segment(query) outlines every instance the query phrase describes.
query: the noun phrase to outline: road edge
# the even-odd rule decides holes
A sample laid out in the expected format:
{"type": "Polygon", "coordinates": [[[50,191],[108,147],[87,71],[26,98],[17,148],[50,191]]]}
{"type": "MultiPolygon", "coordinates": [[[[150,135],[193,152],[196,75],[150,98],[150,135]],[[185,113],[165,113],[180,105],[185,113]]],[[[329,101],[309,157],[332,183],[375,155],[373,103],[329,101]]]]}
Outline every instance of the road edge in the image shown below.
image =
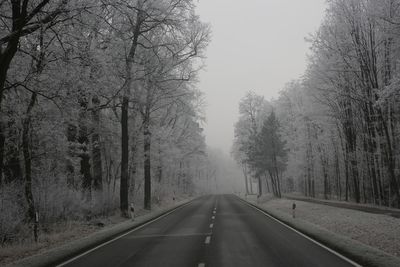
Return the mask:
{"type": "Polygon", "coordinates": [[[381,206],[376,206],[357,203],[352,203],[341,201],[335,201],[316,198],[304,197],[286,195],[282,197],[289,200],[290,200],[307,202],[317,204],[330,206],[340,208],[360,211],[368,213],[381,215],[385,215],[400,219],[400,210],[392,208],[381,206]]]}
{"type": "Polygon", "coordinates": [[[357,241],[331,232],[325,229],[299,219],[294,219],[290,216],[280,212],[267,209],[242,198],[236,195],[238,199],[273,218],[289,228],[296,231],[314,241],[318,244],[319,243],[331,250],[365,267],[396,267],[400,266],[400,259],[394,256],[375,248],[366,245],[357,241]]]}
{"type": "Polygon", "coordinates": [[[85,237],[70,242],[38,254],[24,258],[18,261],[6,265],[6,267],[32,267],[55,266],[59,265],[88,251],[92,250],[106,242],[110,242],[117,239],[122,236],[156,220],[161,217],[169,214],[191,203],[201,197],[196,197],[191,199],[185,200],[166,208],[135,218],[135,222],[129,220],[95,232],[85,237]]]}

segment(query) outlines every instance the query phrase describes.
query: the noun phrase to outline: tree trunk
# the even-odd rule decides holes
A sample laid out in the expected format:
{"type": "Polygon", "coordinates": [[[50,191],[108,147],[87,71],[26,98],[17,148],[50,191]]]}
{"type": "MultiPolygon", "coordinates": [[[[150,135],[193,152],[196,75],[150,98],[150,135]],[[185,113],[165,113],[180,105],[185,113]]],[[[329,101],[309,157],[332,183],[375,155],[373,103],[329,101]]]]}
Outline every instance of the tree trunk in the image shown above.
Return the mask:
{"type": "Polygon", "coordinates": [[[339,151],[335,144],[334,143],[335,151],[335,163],[336,181],[336,194],[339,199],[340,201],[342,197],[341,182],[340,166],[339,159],[339,151]]]}
{"type": "MultiPolygon", "coordinates": [[[[161,139],[158,139],[158,158],[157,173],[157,177],[158,183],[162,183],[161,182],[163,178],[163,163],[162,156],[161,143],[161,139]]],[[[197,170],[196,170],[194,175],[198,174],[197,170]]]]}
{"type": "Polygon", "coordinates": [[[91,195],[92,177],[91,172],[90,157],[87,150],[87,143],[83,143],[84,148],[83,152],[81,154],[80,168],[80,172],[82,176],[82,189],[85,196],[87,200],[91,200],[91,195]]]}
{"type": "Polygon", "coordinates": [[[349,199],[349,161],[348,150],[348,146],[346,143],[345,148],[344,154],[345,172],[345,201],[348,201],[349,199]]]}
{"type": "Polygon", "coordinates": [[[330,195],[330,183],[328,173],[328,160],[326,155],[325,148],[321,147],[321,145],[319,145],[318,149],[319,149],[321,165],[322,169],[323,179],[323,186],[324,192],[323,190],[324,198],[326,201],[329,197],[327,196],[330,195]]]}
{"type": "MultiPolygon", "coordinates": [[[[20,35],[16,34],[8,43],[5,49],[0,49],[0,113],[2,109],[2,102],[4,97],[5,89],[5,85],[7,77],[8,70],[10,66],[11,62],[17,51],[20,35]]],[[[5,138],[6,124],[0,119],[0,187],[3,180],[4,163],[5,143],[5,138]]],[[[23,23],[23,20],[19,18],[19,14],[15,14],[13,11],[13,24],[12,31],[16,31],[21,26],[18,24],[23,23]]]]}
{"type": "Polygon", "coordinates": [[[245,183],[246,195],[250,194],[249,193],[249,187],[248,182],[247,169],[245,163],[242,163],[242,167],[243,173],[245,179],[245,183]]]}
{"type": "Polygon", "coordinates": [[[143,125],[144,145],[144,208],[148,210],[151,210],[151,157],[150,153],[151,145],[151,141],[150,124],[149,126],[150,120],[150,116],[149,112],[146,111],[146,112],[143,125]]]}
{"type": "Polygon", "coordinates": [[[92,101],[93,105],[92,118],[94,126],[92,137],[92,153],[93,175],[93,186],[96,191],[102,191],[103,187],[102,175],[103,169],[101,149],[100,130],[100,111],[98,107],[100,103],[98,97],[93,95],[92,101]]]}
{"type": "MultiPolygon", "coordinates": [[[[129,182],[129,194],[131,195],[135,192],[136,188],[136,184],[137,164],[136,156],[137,152],[137,143],[136,139],[137,135],[137,131],[134,131],[133,135],[132,133],[130,158],[129,177],[130,177],[129,182]]],[[[135,118],[133,118],[133,123],[131,124],[135,125],[135,118]]]]}
{"type": "Polygon", "coordinates": [[[33,228],[34,238],[37,243],[38,237],[38,227],[36,219],[36,213],[33,194],[32,191],[32,171],[31,167],[32,161],[30,149],[30,141],[31,119],[31,113],[32,109],[35,104],[37,96],[37,93],[32,93],[31,99],[27,109],[26,116],[23,122],[22,144],[24,160],[25,180],[25,196],[28,206],[28,210],[27,214],[29,223],[33,223],[33,228]]]}
{"type": "Polygon", "coordinates": [[[350,163],[351,163],[352,174],[353,184],[354,196],[356,203],[360,203],[361,198],[359,181],[358,166],[358,165],[355,152],[353,152],[352,158],[350,163]]]}
{"type": "Polygon", "coordinates": [[[278,192],[277,183],[274,177],[272,172],[270,171],[269,170],[270,180],[271,178],[271,183],[273,194],[274,196],[278,197],[278,192]]]}
{"type": "Polygon", "coordinates": [[[120,208],[122,217],[128,217],[128,211],[129,175],[129,144],[128,121],[129,118],[128,113],[130,96],[130,92],[132,83],[132,70],[136,53],[136,49],[138,44],[138,40],[141,33],[140,29],[143,22],[143,13],[142,8],[143,4],[143,0],[139,0],[137,7],[137,14],[135,26],[132,32],[133,34],[131,45],[126,60],[125,72],[126,76],[124,85],[123,86],[124,93],[122,101],[121,110],[121,170],[120,193],[120,208]]]}
{"type": "Polygon", "coordinates": [[[121,112],[121,168],[120,191],[120,204],[121,216],[128,218],[128,195],[129,187],[128,183],[129,175],[129,146],[128,123],[128,112],[129,100],[128,96],[124,96],[122,101],[121,112]]]}
{"type": "MultiPolygon", "coordinates": [[[[7,78],[7,75],[11,62],[17,51],[20,37],[20,31],[17,30],[21,27],[22,28],[24,22],[24,18],[20,18],[20,14],[16,14],[13,11],[13,23],[12,32],[19,32],[13,36],[9,41],[6,48],[0,50],[0,109],[1,111],[2,102],[4,94],[5,87],[5,83],[7,78]]],[[[12,1],[15,2],[20,2],[18,1],[12,1]]]]}
{"type": "Polygon", "coordinates": [[[271,191],[269,186],[267,174],[265,172],[264,175],[266,186],[267,192],[270,193],[271,191]]]}
{"type": "MultiPolygon", "coordinates": [[[[371,103],[367,103],[365,106],[366,119],[365,117],[366,125],[367,139],[365,147],[365,151],[367,152],[367,164],[371,174],[373,190],[375,192],[377,192],[378,185],[377,187],[376,167],[379,168],[379,166],[375,166],[375,161],[374,156],[379,145],[377,145],[376,138],[377,134],[375,128],[376,123],[375,119],[370,119],[375,117],[375,113],[373,105],[371,103]]],[[[381,201],[377,198],[378,194],[374,194],[374,204],[381,201]]]]}
{"type": "Polygon", "coordinates": [[[314,197],[313,188],[312,183],[313,185],[314,180],[313,175],[314,170],[313,161],[313,151],[312,140],[311,127],[310,123],[306,120],[307,128],[307,134],[308,142],[306,150],[307,173],[307,192],[309,197],[314,197]]]}
{"type": "Polygon", "coordinates": [[[4,131],[5,129],[4,125],[2,120],[0,118],[0,188],[1,188],[4,181],[3,177],[4,167],[4,160],[5,140],[6,140],[4,131]]]}
{"type": "MultiPolygon", "coordinates": [[[[381,112],[382,125],[384,132],[386,140],[387,145],[386,149],[386,153],[388,164],[388,172],[390,180],[390,190],[391,196],[396,197],[395,203],[398,209],[400,206],[400,191],[398,182],[395,173],[395,167],[394,156],[393,154],[391,137],[389,133],[387,124],[384,120],[382,113],[381,112]]],[[[391,204],[390,202],[389,205],[391,204]]]]}
{"type": "Polygon", "coordinates": [[[278,196],[280,199],[282,195],[281,192],[281,181],[278,171],[276,175],[277,181],[277,186],[278,196]]]}
{"type": "Polygon", "coordinates": [[[88,130],[88,126],[86,125],[87,107],[87,102],[84,97],[81,99],[79,99],[81,106],[79,117],[80,121],[79,122],[79,128],[78,141],[80,145],[80,152],[79,157],[81,158],[80,163],[80,172],[82,176],[82,189],[84,196],[87,200],[91,200],[92,181],[93,181],[91,170],[90,155],[90,148],[89,150],[90,142],[88,137],[89,135],[88,130]]]}

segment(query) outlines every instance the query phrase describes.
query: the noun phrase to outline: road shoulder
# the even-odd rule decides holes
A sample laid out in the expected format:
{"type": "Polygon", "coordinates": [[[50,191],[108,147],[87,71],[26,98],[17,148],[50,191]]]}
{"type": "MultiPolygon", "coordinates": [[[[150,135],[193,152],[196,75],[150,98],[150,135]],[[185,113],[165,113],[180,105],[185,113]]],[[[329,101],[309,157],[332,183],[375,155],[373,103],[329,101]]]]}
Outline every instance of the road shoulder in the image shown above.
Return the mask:
{"type": "Polygon", "coordinates": [[[136,218],[135,221],[127,220],[123,222],[101,230],[80,239],[69,242],[63,245],[49,250],[42,253],[25,258],[7,265],[6,267],[28,267],[55,266],[69,259],[77,256],[104,243],[119,237],[120,236],[154,220],[178,209],[192,202],[195,199],[189,199],[178,203],[167,208],[161,209],[136,218]]]}
{"type": "Polygon", "coordinates": [[[310,223],[297,218],[293,219],[290,215],[258,205],[254,203],[241,198],[241,200],[258,209],[266,213],[274,218],[322,244],[348,258],[355,261],[364,266],[369,267],[378,267],[383,266],[392,267],[396,267],[400,266],[400,259],[396,257],[375,248],[366,245],[362,243],[344,236],[339,235],[310,223]]]}

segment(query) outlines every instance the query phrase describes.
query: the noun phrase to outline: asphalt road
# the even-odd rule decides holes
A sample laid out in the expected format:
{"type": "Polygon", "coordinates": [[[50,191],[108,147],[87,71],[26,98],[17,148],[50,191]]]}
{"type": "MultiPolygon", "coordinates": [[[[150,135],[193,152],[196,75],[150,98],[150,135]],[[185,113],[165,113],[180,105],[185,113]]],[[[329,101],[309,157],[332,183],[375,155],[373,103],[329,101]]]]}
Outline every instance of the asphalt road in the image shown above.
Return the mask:
{"type": "Polygon", "coordinates": [[[202,197],[166,216],[114,241],[63,265],[69,267],[86,266],[106,267],[113,266],[171,266],[175,267],[184,266],[230,266],[266,266],[270,267],[279,266],[313,267],[318,266],[329,267],[354,266],[343,259],[272,219],[234,196],[230,195],[219,195],[202,197]]]}

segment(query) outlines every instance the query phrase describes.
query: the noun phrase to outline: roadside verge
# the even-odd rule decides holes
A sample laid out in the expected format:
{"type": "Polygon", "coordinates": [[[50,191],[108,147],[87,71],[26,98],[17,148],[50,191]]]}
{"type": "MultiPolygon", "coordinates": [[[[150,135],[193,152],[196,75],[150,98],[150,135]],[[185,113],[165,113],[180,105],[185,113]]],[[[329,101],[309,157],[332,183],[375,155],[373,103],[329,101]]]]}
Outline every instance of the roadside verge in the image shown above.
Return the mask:
{"type": "Polygon", "coordinates": [[[39,254],[28,257],[8,265],[5,267],[31,267],[54,266],[62,263],[67,260],[77,256],[102,244],[117,238],[146,224],[150,223],[154,220],[167,215],[189,204],[197,198],[182,201],[170,207],[163,209],[135,218],[135,222],[128,219],[124,222],[106,228],[89,235],[81,239],[75,240],[58,247],[49,250],[39,254]]]}
{"type": "Polygon", "coordinates": [[[336,234],[325,229],[297,218],[295,219],[284,213],[257,205],[245,199],[239,198],[247,204],[286,225],[293,229],[325,246],[365,267],[379,267],[383,266],[392,267],[396,267],[400,266],[400,259],[387,253],[344,236],[336,234]]]}

